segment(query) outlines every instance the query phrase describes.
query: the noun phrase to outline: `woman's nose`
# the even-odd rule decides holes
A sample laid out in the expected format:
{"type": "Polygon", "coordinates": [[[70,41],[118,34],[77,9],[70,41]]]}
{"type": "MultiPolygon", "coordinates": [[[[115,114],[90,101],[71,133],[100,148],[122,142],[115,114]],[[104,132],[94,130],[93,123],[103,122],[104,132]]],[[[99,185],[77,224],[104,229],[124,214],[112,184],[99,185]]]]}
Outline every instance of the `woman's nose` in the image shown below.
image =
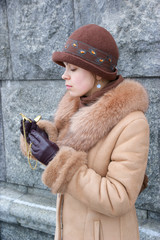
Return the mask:
{"type": "Polygon", "coordinates": [[[71,79],[70,78],[70,75],[65,71],[62,76],[62,79],[67,80],[71,79]]]}

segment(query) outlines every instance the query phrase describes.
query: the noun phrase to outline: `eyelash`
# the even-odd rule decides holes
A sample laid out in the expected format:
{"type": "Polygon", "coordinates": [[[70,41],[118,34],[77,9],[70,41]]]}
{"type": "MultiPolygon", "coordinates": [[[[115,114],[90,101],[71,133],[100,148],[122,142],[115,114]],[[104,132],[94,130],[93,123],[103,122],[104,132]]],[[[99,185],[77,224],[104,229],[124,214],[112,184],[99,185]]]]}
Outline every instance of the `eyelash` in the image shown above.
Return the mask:
{"type": "Polygon", "coordinates": [[[76,71],[76,69],[71,69],[72,72],[76,71]]]}

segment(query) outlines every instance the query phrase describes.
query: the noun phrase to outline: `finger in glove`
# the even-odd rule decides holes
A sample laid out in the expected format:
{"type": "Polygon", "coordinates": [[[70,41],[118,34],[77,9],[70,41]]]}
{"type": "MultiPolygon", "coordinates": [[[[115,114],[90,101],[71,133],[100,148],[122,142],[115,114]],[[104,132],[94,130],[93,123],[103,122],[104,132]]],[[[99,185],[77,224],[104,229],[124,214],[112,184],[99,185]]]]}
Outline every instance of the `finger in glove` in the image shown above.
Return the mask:
{"type": "MultiPolygon", "coordinates": [[[[35,120],[33,120],[29,119],[32,121],[24,120],[24,124],[26,136],[27,141],[28,145],[30,142],[29,135],[28,137],[29,133],[31,133],[32,130],[35,130],[40,133],[43,137],[48,138],[48,137],[47,133],[43,130],[39,128],[35,120]]],[[[20,130],[23,136],[24,136],[23,125],[23,120],[21,120],[20,130]]]]}
{"type": "Polygon", "coordinates": [[[51,161],[59,149],[59,148],[56,144],[45,138],[39,133],[36,131],[34,130],[33,129],[29,135],[30,140],[32,144],[31,149],[33,156],[42,163],[46,165],[51,161]]]}
{"type": "MultiPolygon", "coordinates": [[[[32,123],[27,120],[28,121],[24,120],[24,124],[26,136],[28,136],[29,130],[30,132],[31,125],[32,123]]],[[[24,136],[23,122],[23,120],[21,120],[21,124],[20,129],[21,132],[24,136]]]]}
{"type": "Polygon", "coordinates": [[[29,140],[28,134],[30,133],[31,129],[35,128],[35,123],[31,122],[27,120],[21,120],[20,130],[22,135],[24,136],[24,131],[23,127],[25,127],[25,132],[26,138],[28,145],[30,142],[30,138],[29,140]]]}

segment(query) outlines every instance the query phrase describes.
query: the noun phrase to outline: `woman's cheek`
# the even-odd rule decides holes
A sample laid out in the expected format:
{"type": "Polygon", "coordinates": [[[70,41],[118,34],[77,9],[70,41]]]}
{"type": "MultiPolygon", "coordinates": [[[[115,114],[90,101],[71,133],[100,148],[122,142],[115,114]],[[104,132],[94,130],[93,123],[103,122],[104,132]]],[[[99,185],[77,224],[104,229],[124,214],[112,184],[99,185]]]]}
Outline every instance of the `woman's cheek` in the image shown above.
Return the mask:
{"type": "Polygon", "coordinates": [[[86,83],[81,83],[77,86],[79,86],[79,90],[83,91],[87,91],[88,89],[88,87],[86,83]]]}
{"type": "Polygon", "coordinates": [[[76,85],[79,85],[83,83],[83,81],[81,77],[80,79],[77,75],[77,78],[75,75],[75,81],[74,81],[76,85]]]}

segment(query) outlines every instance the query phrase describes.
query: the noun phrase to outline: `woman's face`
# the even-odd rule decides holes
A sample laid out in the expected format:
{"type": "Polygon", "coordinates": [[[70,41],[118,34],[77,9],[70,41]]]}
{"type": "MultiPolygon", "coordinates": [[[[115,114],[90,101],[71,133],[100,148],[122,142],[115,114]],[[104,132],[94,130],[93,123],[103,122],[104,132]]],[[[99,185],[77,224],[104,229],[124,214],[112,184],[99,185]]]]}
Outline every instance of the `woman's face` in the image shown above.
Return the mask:
{"type": "Polygon", "coordinates": [[[71,96],[75,97],[79,97],[85,95],[89,95],[90,91],[91,91],[95,84],[95,79],[94,75],[90,72],[86,70],[76,66],[75,65],[64,62],[66,68],[64,74],[63,73],[62,78],[63,80],[64,78],[66,87],[69,92],[71,96]]]}

